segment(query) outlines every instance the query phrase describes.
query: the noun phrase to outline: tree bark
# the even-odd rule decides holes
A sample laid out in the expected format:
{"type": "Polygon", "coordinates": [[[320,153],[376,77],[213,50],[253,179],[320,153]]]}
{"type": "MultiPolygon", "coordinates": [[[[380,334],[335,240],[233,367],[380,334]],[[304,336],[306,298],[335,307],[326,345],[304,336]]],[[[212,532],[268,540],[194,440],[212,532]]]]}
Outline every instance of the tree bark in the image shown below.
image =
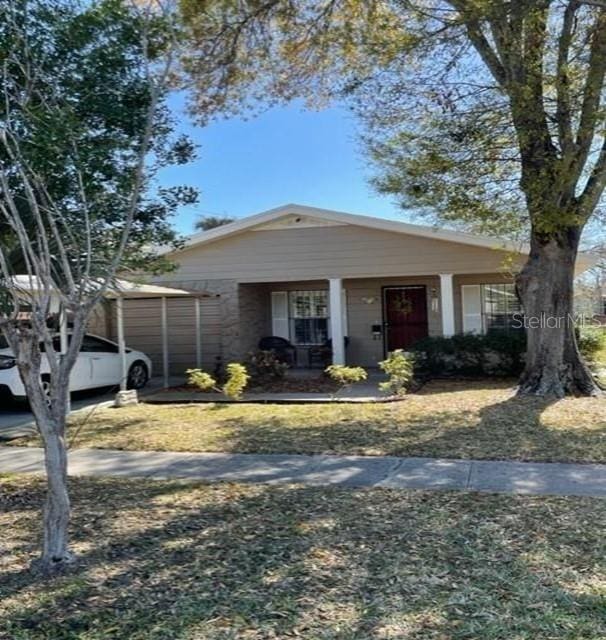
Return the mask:
{"type": "Polygon", "coordinates": [[[526,365],[519,382],[518,393],[522,395],[534,395],[560,398],[566,395],[600,395],[601,391],[579,352],[575,334],[573,299],[574,270],[582,228],[572,227],[564,232],[546,235],[533,230],[531,238],[531,249],[528,260],[516,280],[517,291],[522,303],[527,337],[526,365]]]}
{"type": "Polygon", "coordinates": [[[68,548],[68,527],[70,516],[70,503],[68,491],[67,462],[67,452],[64,437],[57,425],[52,425],[44,439],[45,447],[45,462],[47,477],[47,494],[43,517],[44,530],[41,563],[44,570],[53,572],[61,569],[72,561],[72,556],[68,548]]]}
{"type": "Polygon", "coordinates": [[[43,548],[38,567],[45,573],[57,573],[73,562],[73,555],[69,552],[68,539],[68,529],[71,509],[68,490],[67,449],[65,438],[67,409],[69,393],[67,373],[60,371],[55,379],[51,379],[51,391],[52,407],[48,405],[48,400],[42,389],[40,373],[40,357],[19,362],[21,376],[25,386],[31,409],[44,444],[47,482],[47,492],[43,516],[43,548]]]}

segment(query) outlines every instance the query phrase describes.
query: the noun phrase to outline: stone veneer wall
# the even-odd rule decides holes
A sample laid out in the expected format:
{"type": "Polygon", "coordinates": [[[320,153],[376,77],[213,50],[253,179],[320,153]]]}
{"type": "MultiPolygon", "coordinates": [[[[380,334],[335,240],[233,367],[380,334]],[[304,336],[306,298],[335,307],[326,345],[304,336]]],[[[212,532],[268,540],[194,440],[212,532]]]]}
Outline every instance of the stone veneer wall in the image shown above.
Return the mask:
{"type": "Polygon", "coordinates": [[[271,306],[270,291],[267,285],[261,284],[240,284],[239,289],[240,347],[243,359],[249,353],[257,349],[259,341],[262,337],[271,335],[271,306]]]}

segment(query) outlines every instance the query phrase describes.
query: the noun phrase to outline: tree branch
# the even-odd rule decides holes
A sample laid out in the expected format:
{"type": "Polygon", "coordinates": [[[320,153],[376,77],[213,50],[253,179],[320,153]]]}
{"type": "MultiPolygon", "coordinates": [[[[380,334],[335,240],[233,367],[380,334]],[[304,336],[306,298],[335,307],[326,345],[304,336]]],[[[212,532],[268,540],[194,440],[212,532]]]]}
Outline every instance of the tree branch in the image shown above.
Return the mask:
{"type": "Polygon", "coordinates": [[[568,58],[572,40],[572,35],[576,13],[579,7],[579,1],[573,0],[567,6],[564,13],[562,29],[558,43],[558,52],[556,82],[557,103],[556,110],[556,115],[560,145],[566,169],[570,166],[574,151],[574,139],[572,126],[568,66],[568,58]]]}
{"type": "Polygon", "coordinates": [[[580,120],[577,132],[576,146],[577,148],[571,172],[575,183],[582,173],[591,150],[597,124],[599,120],[598,113],[602,95],[606,73],[606,12],[601,12],[596,18],[593,30],[593,37],[590,50],[587,75],[584,88],[580,120]]]}

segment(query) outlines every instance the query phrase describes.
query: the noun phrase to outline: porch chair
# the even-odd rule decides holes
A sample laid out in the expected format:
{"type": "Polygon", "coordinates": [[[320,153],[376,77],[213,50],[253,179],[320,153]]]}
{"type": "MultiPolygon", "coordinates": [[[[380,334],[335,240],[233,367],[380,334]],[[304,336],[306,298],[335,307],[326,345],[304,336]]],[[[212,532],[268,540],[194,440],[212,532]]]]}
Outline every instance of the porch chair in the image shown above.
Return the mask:
{"type": "Polygon", "coordinates": [[[278,336],[269,336],[261,338],[258,344],[258,349],[265,351],[270,351],[274,352],[278,360],[291,366],[296,366],[297,362],[297,350],[295,346],[286,339],[278,336]]]}
{"type": "MultiPolygon", "coordinates": [[[[317,362],[324,368],[331,364],[332,364],[333,353],[332,344],[332,339],[328,339],[321,345],[313,346],[308,349],[308,364],[309,368],[313,368],[315,362],[317,362]]],[[[345,349],[347,349],[349,342],[349,337],[345,335],[344,340],[345,349]]]]}

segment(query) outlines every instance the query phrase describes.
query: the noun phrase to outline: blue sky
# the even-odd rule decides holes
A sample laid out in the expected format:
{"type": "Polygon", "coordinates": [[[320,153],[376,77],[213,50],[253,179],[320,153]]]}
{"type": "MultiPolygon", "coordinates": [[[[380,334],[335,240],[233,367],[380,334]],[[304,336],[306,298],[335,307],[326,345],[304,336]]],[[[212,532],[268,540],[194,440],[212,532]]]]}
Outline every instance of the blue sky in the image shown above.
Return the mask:
{"type": "Polygon", "coordinates": [[[343,108],[334,107],[321,111],[308,111],[298,105],[276,108],[248,120],[237,118],[216,122],[204,128],[194,126],[184,110],[181,99],[174,99],[171,104],[183,130],[200,146],[197,160],[187,166],[164,170],[160,178],[163,185],[186,184],[199,188],[201,195],[199,205],[182,210],[174,224],[181,233],[191,233],[196,219],[202,214],[223,215],[241,217],[291,202],[358,213],[404,219],[404,215],[393,203],[392,199],[377,195],[367,182],[371,171],[360,150],[354,118],[343,108]]]}

